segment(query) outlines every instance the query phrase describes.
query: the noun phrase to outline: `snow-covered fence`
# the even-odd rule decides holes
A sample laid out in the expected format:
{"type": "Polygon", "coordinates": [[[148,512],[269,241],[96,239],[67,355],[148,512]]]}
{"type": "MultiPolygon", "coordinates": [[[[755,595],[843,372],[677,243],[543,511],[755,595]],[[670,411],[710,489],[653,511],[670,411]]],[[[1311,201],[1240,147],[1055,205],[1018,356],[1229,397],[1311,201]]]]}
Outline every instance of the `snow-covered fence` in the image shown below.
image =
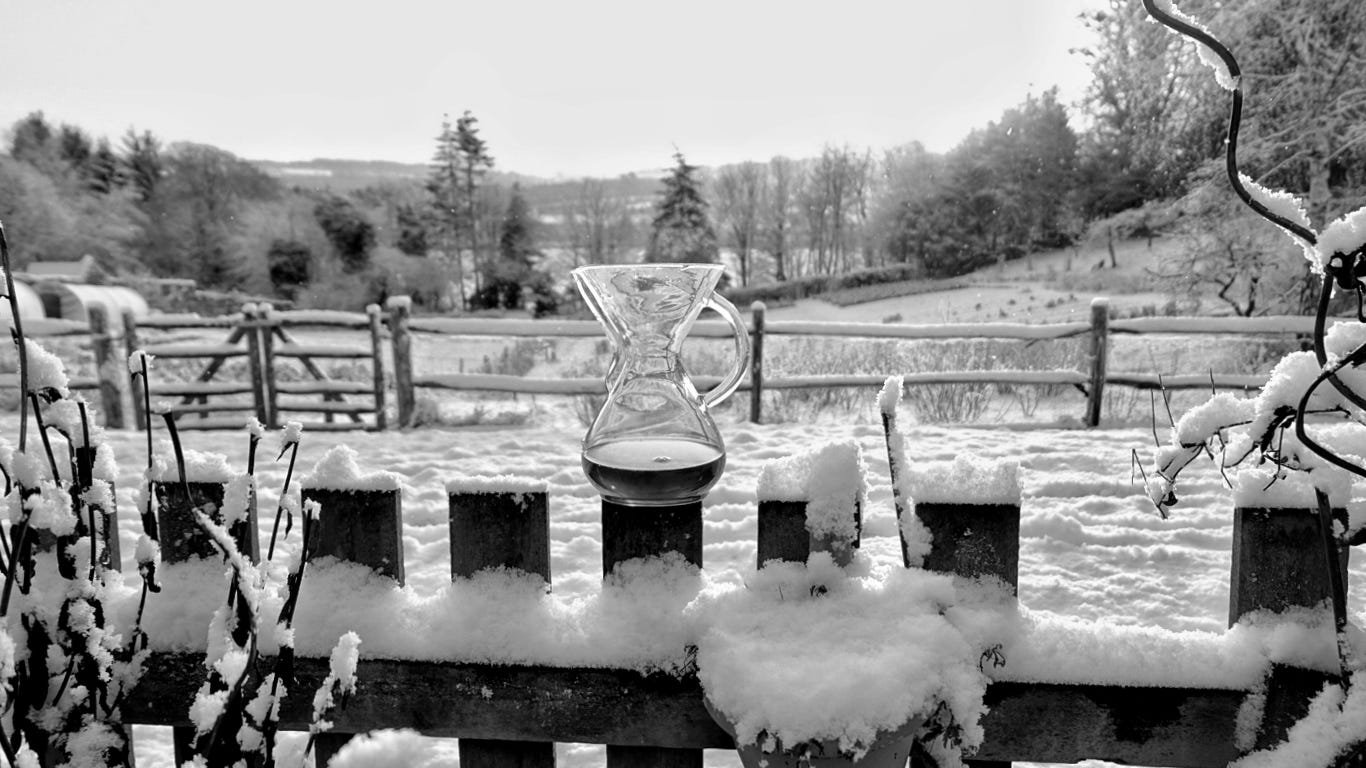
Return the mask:
{"type": "MultiPolygon", "coordinates": [[[[701,685],[685,666],[681,674],[645,672],[631,665],[434,660],[418,658],[362,658],[358,693],[336,720],[337,735],[319,742],[324,756],[340,747],[347,735],[379,728],[412,728],[433,737],[459,738],[467,765],[551,766],[554,742],[605,743],[610,768],[701,764],[700,749],[733,749],[732,739],[708,714],[701,685]]],[[[1216,669],[1192,684],[1178,674],[1153,671],[1188,668],[1188,660],[1099,635],[1035,638],[1036,646],[1052,646],[1051,667],[996,678],[986,689],[985,737],[977,761],[1073,762],[1093,758],[1156,766],[1222,766],[1252,747],[1279,741],[1326,679],[1316,670],[1278,665],[1264,683],[1224,679],[1216,669]]],[[[513,588],[506,598],[516,603],[520,590],[543,591],[550,582],[549,516],[553,509],[544,482],[517,477],[475,477],[448,482],[451,571],[455,582],[477,579],[489,569],[513,588]]],[[[940,496],[914,479],[897,485],[916,500],[914,525],[901,524],[902,544],[930,569],[1018,584],[1020,498],[982,492],[991,484],[928,465],[921,474],[939,477],[938,488],[963,491],[940,496]]],[[[862,495],[856,446],[828,446],[818,462],[775,462],[760,482],[757,549],[764,560],[800,561],[825,551],[837,559],[857,546],[862,495]],[[813,465],[834,473],[814,481],[813,465]]],[[[1236,510],[1229,623],[1257,610],[1293,610],[1318,606],[1328,586],[1314,567],[1320,543],[1312,511],[1244,507],[1236,510]]],[[[303,482],[305,498],[323,501],[317,556],[332,555],[402,580],[401,486],[392,474],[360,474],[354,452],[338,448],[303,482]]],[[[603,575],[606,583],[628,583],[642,573],[633,558],[661,555],[701,566],[702,503],[642,510],[602,504],[603,575]]],[[[204,674],[202,653],[157,651],[123,709],[127,722],[180,726],[204,674]]],[[[499,631],[541,632],[496,595],[464,623],[499,631]]],[[[296,691],[310,691],[328,674],[327,658],[298,658],[296,691]]],[[[286,729],[306,729],[311,718],[308,697],[286,698],[281,722],[286,729]]],[[[339,603],[353,596],[313,581],[321,612],[355,610],[339,603]]],[[[992,676],[992,660],[983,658],[983,670],[992,676]]]]}
{"type": "MultiPolygon", "coordinates": [[[[23,320],[24,336],[34,340],[86,336],[95,361],[96,375],[88,377],[69,377],[68,389],[88,392],[99,391],[101,410],[105,426],[121,429],[124,425],[123,412],[118,386],[118,378],[110,378],[108,366],[112,359],[112,334],[107,313],[102,305],[92,304],[88,309],[88,323],[54,318],[31,318],[23,320]]],[[[16,373],[0,373],[0,389],[19,392],[19,377],[16,373]]]]}
{"type": "MultiPolygon", "coordinates": [[[[1113,335],[1167,334],[1287,335],[1312,333],[1313,318],[1296,316],[1248,318],[1154,318],[1110,319],[1108,300],[1095,299],[1089,321],[1040,324],[1010,323],[946,323],[925,325],[784,320],[768,321],[763,303],[756,302],[751,308],[751,369],[738,388],[750,392],[750,421],[762,421],[762,396],[765,391],[843,387],[874,389],[881,387],[887,374],[818,375],[771,377],[765,372],[765,339],[770,336],[856,338],[909,340],[990,339],[1042,342],[1086,337],[1088,363],[1085,370],[987,370],[906,372],[903,376],[905,386],[963,383],[984,383],[1034,386],[1069,385],[1086,394],[1084,421],[1091,427],[1099,424],[1105,387],[1120,386],[1144,389],[1255,389],[1265,384],[1266,376],[1232,374],[1164,375],[1108,371],[1109,346],[1113,335]]],[[[469,336],[602,338],[601,325],[592,321],[517,320],[485,318],[408,317],[406,303],[403,314],[391,313],[399,424],[411,423],[417,389],[573,395],[601,395],[604,387],[600,378],[540,378],[487,374],[415,374],[408,338],[412,332],[469,336]]],[[[689,336],[728,339],[732,333],[725,323],[705,321],[696,323],[689,336]]],[[[716,384],[717,378],[694,377],[700,389],[716,384]]]]}
{"type": "MultiPolygon", "coordinates": [[[[190,315],[159,315],[137,320],[124,316],[126,351],[141,349],[154,357],[205,361],[204,367],[192,381],[176,382],[151,380],[151,396],[180,399],[166,408],[179,417],[198,413],[199,419],[177,419],[181,429],[220,429],[241,427],[249,414],[271,427],[283,422],[290,413],[321,413],[324,420],[305,424],[310,430],[386,428],[386,385],[384,371],[384,316],[376,305],[362,313],[319,311],[273,311],[269,306],[248,304],[240,314],[217,317],[190,315]],[[368,332],[369,344],[312,344],[299,342],[289,331],[301,327],[368,332]],[[224,341],[214,344],[198,340],[143,344],[142,331],[201,333],[217,329],[228,331],[224,341]],[[368,362],[372,375],[366,380],[333,379],[318,363],[322,360],[355,360],[368,362]],[[220,375],[226,362],[245,359],[248,371],[232,380],[220,375]],[[280,360],[294,360],[306,375],[298,379],[281,377],[280,360]],[[354,395],[367,399],[347,400],[354,395]]],[[[147,426],[138,398],[132,398],[138,428],[147,426]]]]}

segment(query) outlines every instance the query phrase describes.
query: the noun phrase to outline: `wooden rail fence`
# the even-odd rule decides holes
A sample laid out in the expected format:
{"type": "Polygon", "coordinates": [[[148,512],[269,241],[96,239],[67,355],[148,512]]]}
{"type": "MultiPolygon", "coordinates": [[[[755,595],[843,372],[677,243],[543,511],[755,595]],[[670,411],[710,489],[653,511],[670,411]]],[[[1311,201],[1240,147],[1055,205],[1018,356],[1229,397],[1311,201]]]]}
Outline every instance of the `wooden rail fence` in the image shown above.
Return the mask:
{"type": "MultiPolygon", "coordinates": [[[[708,716],[696,675],[643,674],[633,670],[367,658],[362,655],[357,693],[320,746],[324,757],[340,747],[348,735],[381,728],[412,728],[428,736],[460,739],[462,764],[475,768],[517,765],[538,768],[554,766],[553,742],[605,744],[609,768],[701,767],[703,749],[733,749],[732,739],[708,716]]],[[[1094,759],[1153,766],[1221,768],[1241,753],[1236,735],[1246,699],[1263,690],[996,681],[986,691],[985,742],[971,763],[978,768],[1003,768],[1012,761],[1071,762],[1094,759]]],[[[1235,516],[1229,623],[1252,610],[1319,606],[1328,594],[1327,577],[1314,567],[1322,556],[1316,516],[1307,510],[1238,509],[1235,516]]],[[[543,486],[504,494],[456,484],[449,486],[451,578],[462,579],[484,568],[506,566],[550,578],[548,521],[554,510],[543,486]]],[[[366,565],[403,583],[401,490],[354,491],[305,488],[304,497],[324,499],[316,552],[366,565]]],[[[971,505],[925,504],[915,512],[935,537],[926,568],[973,577],[988,573],[1014,585],[1018,582],[1019,505],[991,509],[999,524],[978,525],[981,510],[971,505]]],[[[702,502],[627,514],[605,502],[602,509],[603,573],[627,559],[674,552],[701,567],[702,502]]],[[[202,653],[157,652],[122,710],[127,722],[179,728],[177,765],[186,754],[189,705],[205,674],[202,653]]],[[[1279,742],[1327,678],[1318,672],[1279,666],[1269,674],[1257,748],[1279,742]]],[[[817,544],[792,540],[805,518],[805,504],[760,502],[757,550],[777,559],[803,560],[817,544]]],[[[283,728],[299,731],[308,727],[312,694],[329,669],[326,657],[297,661],[298,681],[281,707],[283,728]]],[[[168,560],[184,559],[199,546],[188,536],[166,541],[168,560]]],[[[167,493],[160,512],[164,520],[189,513],[181,498],[167,493]]],[[[244,551],[259,552],[259,547],[246,541],[244,551]]]]}
{"type": "MultiPolygon", "coordinates": [[[[159,316],[123,319],[125,352],[139,347],[147,330],[165,333],[221,329],[227,336],[221,343],[151,343],[146,351],[162,358],[195,359],[205,364],[193,381],[171,383],[154,376],[155,397],[179,399],[170,406],[184,428],[237,428],[250,413],[267,425],[277,426],[288,413],[317,412],[324,420],[307,425],[313,429],[386,429],[388,388],[392,385],[397,425],[411,426],[420,389],[580,396],[604,394],[602,378],[544,378],[477,373],[429,373],[413,360],[412,343],[415,334],[511,338],[604,338],[596,321],[579,321],[411,316],[406,300],[391,301],[387,312],[373,306],[365,313],[304,311],[274,312],[250,305],[239,315],[217,317],[159,316]],[[368,333],[369,344],[313,345],[298,343],[290,332],[300,327],[368,333]],[[371,375],[363,380],[329,377],[317,362],[328,359],[367,362],[371,375]],[[281,381],[281,360],[294,360],[304,371],[304,380],[281,381]],[[226,362],[246,360],[247,373],[231,380],[223,375],[226,362]],[[386,375],[385,342],[391,350],[392,380],[386,375]]],[[[1086,338],[1086,362],[1081,369],[920,371],[901,372],[905,386],[970,383],[1074,387],[1085,395],[1084,423],[1098,426],[1106,388],[1116,386],[1143,389],[1257,389],[1267,381],[1265,375],[1207,373],[1169,376],[1109,370],[1109,348],[1115,335],[1309,335],[1314,319],[1303,316],[1244,318],[1110,318],[1108,301],[1096,298],[1087,321],[1043,324],[981,323],[919,325],[767,320],[763,303],[751,306],[752,364],[739,389],[749,393],[749,420],[763,421],[763,392],[840,387],[876,390],[887,374],[773,376],[766,369],[766,340],[772,336],[913,340],[990,339],[1039,342],[1086,338]]],[[[137,398],[123,398],[123,367],[114,360],[114,340],[100,307],[92,307],[89,327],[62,325],[51,334],[89,333],[99,376],[73,382],[73,388],[99,390],[106,425],[124,426],[125,399],[130,400],[135,426],[146,425],[137,398]]],[[[724,323],[698,322],[689,335],[723,339],[732,333],[724,323]]],[[[700,388],[716,383],[713,377],[695,377],[700,388]]],[[[0,384],[17,379],[0,374],[0,384]]]]}

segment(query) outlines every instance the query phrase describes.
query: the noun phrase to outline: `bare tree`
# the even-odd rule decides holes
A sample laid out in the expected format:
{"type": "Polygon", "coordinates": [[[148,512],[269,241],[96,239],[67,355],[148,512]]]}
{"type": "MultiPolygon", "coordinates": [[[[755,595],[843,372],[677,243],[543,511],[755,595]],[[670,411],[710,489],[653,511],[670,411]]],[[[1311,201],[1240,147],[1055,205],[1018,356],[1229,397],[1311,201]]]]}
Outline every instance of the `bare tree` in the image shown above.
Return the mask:
{"type": "Polygon", "coordinates": [[[735,250],[739,264],[741,285],[747,285],[750,281],[750,261],[751,251],[756,244],[767,183],[764,166],[753,162],[746,162],[741,164],[724,166],[718,169],[714,183],[714,199],[713,208],[722,231],[722,236],[735,250]]]}
{"type": "Polygon", "coordinates": [[[768,164],[768,193],[761,217],[761,239],[774,260],[775,266],[775,279],[781,283],[789,278],[789,259],[793,238],[795,200],[802,183],[802,170],[796,162],[786,157],[773,157],[768,164]]]}
{"type": "Polygon", "coordinates": [[[868,170],[867,155],[860,156],[848,147],[836,148],[828,145],[812,164],[810,178],[800,199],[800,206],[807,229],[807,244],[815,260],[815,271],[820,274],[836,274],[850,269],[849,257],[852,242],[858,239],[860,219],[859,188],[865,184],[868,170]]]}
{"type": "Polygon", "coordinates": [[[629,245],[631,224],[625,201],[611,194],[606,183],[598,179],[584,179],[566,217],[568,241],[576,265],[610,263],[629,245]]]}

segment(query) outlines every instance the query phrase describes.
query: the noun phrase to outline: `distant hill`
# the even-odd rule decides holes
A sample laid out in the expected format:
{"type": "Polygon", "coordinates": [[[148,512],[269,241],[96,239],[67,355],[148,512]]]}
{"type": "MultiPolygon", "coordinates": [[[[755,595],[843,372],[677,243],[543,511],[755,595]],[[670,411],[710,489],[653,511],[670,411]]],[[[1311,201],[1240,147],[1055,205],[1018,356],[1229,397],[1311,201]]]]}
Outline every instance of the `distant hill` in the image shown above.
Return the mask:
{"type": "MultiPolygon", "coordinates": [[[[307,161],[288,161],[248,160],[251,164],[291,188],[344,193],[371,186],[416,184],[420,185],[426,181],[430,169],[427,164],[319,158],[307,161]]],[[[529,204],[542,215],[563,214],[577,199],[584,179],[550,179],[494,170],[487,177],[493,184],[503,186],[519,183],[529,204]]],[[[599,180],[605,184],[609,195],[634,206],[647,205],[652,202],[661,190],[660,179],[667,171],[660,169],[599,180]]]]}
{"type": "MultiPolygon", "coordinates": [[[[290,187],[338,192],[345,192],[370,186],[389,184],[423,183],[429,174],[429,165],[376,160],[355,160],[320,158],[306,161],[290,161],[248,160],[255,166],[290,187]]],[[[546,182],[538,178],[519,174],[494,171],[489,175],[494,183],[510,185],[515,182],[528,186],[546,182]]]]}

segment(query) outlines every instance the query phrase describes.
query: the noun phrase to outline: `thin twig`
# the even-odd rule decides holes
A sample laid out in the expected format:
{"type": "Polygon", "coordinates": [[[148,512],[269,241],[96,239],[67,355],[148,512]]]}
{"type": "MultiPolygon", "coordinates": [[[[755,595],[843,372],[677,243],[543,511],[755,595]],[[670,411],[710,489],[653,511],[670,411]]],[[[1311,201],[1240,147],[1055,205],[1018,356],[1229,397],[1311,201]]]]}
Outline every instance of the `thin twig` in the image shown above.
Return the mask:
{"type": "MultiPolygon", "coordinates": [[[[6,296],[10,305],[13,337],[17,347],[20,391],[25,394],[28,390],[28,371],[26,341],[22,325],[22,319],[13,278],[7,240],[5,236],[3,222],[0,222],[0,267],[4,271],[6,296]]],[[[28,402],[21,396],[20,401],[20,411],[18,449],[22,453],[26,448],[28,402]]]]}

